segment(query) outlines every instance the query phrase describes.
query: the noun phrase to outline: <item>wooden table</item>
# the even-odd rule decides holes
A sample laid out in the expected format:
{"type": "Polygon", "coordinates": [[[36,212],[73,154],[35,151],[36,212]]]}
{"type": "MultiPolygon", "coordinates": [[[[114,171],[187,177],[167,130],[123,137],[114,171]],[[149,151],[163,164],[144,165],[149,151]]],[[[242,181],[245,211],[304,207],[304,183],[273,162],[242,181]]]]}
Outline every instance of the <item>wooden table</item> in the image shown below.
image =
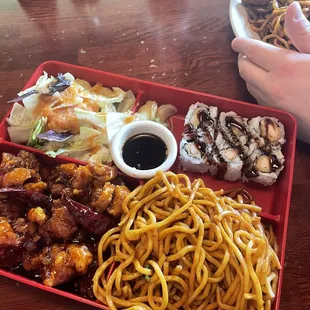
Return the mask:
{"type": "MultiPolygon", "coordinates": [[[[1,119],[8,108],[7,101],[16,95],[39,64],[47,60],[58,60],[144,79],[251,102],[256,102],[248,93],[244,83],[239,75],[236,61],[237,55],[230,49],[230,43],[234,36],[229,23],[228,14],[229,0],[175,0],[171,1],[159,0],[60,0],[0,0],[0,96],[1,100],[0,113],[1,119]]],[[[310,147],[298,142],[288,236],[281,310],[306,309],[310,306],[310,228],[309,195],[310,185],[310,147]]],[[[0,282],[0,306],[1,310],[36,309],[90,309],[90,307],[78,304],[70,300],[37,290],[1,277],[0,282]]]]}

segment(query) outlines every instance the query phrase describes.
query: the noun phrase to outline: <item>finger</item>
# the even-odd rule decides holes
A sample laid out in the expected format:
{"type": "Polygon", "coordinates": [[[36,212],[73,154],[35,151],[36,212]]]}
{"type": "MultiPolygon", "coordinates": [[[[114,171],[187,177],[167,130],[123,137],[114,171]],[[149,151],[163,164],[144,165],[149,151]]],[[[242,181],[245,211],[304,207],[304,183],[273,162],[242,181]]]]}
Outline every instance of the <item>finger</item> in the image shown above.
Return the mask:
{"type": "Polygon", "coordinates": [[[310,24],[305,16],[302,11],[299,2],[294,2],[287,8],[287,13],[285,19],[285,29],[290,39],[296,48],[301,52],[306,53],[310,53],[310,24]]]}
{"type": "Polygon", "coordinates": [[[256,99],[257,103],[264,106],[271,107],[271,106],[268,101],[265,95],[261,90],[250,84],[247,84],[247,88],[250,94],[256,99]]]}
{"type": "Polygon", "coordinates": [[[239,58],[238,64],[239,68],[239,73],[242,78],[248,83],[262,90],[266,89],[265,88],[266,83],[268,80],[268,72],[250,61],[247,57],[244,56],[239,58]]]}
{"type": "Polygon", "coordinates": [[[232,41],[232,47],[235,51],[244,55],[253,63],[259,66],[269,72],[276,64],[282,60],[284,54],[291,51],[284,50],[267,43],[257,40],[239,37],[232,41]]]}

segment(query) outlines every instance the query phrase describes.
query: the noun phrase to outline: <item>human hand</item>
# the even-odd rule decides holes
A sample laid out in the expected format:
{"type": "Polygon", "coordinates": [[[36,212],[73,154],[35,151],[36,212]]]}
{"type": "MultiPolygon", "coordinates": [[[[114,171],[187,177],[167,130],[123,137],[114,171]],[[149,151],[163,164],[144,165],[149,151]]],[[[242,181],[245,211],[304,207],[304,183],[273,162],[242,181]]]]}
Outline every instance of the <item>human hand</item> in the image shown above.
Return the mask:
{"type": "Polygon", "coordinates": [[[286,30],[293,43],[301,53],[289,50],[279,48],[261,41],[243,38],[236,38],[232,43],[232,48],[240,54],[238,62],[240,75],[246,82],[248,90],[257,100],[259,104],[276,108],[289,112],[296,117],[298,124],[298,138],[305,142],[310,143],[310,98],[309,94],[310,76],[310,55],[305,53],[310,53],[310,24],[304,16],[301,10],[298,2],[293,2],[289,7],[286,15],[285,24],[286,30]]]}

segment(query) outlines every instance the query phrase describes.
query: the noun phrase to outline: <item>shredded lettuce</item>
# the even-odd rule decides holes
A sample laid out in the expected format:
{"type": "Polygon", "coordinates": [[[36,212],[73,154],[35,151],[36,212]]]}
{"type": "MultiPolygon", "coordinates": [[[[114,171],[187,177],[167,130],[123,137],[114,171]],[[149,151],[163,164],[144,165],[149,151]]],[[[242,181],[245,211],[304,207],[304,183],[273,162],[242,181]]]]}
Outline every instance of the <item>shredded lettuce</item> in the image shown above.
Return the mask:
{"type": "Polygon", "coordinates": [[[66,149],[59,149],[56,151],[47,151],[44,153],[50,157],[55,158],[56,158],[56,156],[60,155],[66,152],[66,149]]]}
{"type": "MultiPolygon", "coordinates": [[[[45,151],[48,147],[49,149],[44,153],[49,156],[54,157],[60,154],[80,159],[87,154],[89,154],[92,149],[99,146],[101,149],[107,142],[107,138],[103,135],[102,135],[101,131],[86,127],[80,127],[80,134],[76,135],[71,139],[70,138],[70,143],[64,144],[60,147],[59,143],[50,144],[46,144],[41,148],[45,151]],[[55,150],[51,149],[51,145],[55,147],[55,150]]],[[[102,156],[106,155],[103,152],[102,156]]],[[[99,153],[97,157],[101,156],[99,153]]]]}
{"type": "Polygon", "coordinates": [[[15,103],[10,114],[10,116],[7,120],[7,121],[10,126],[25,127],[32,127],[33,123],[35,120],[30,113],[29,114],[27,110],[25,107],[18,103],[15,103]]]}
{"type": "Polygon", "coordinates": [[[117,112],[125,113],[130,111],[133,107],[136,99],[132,91],[131,90],[127,92],[126,93],[123,100],[120,102],[117,108],[117,112]]]}
{"type": "Polygon", "coordinates": [[[94,100],[98,104],[100,108],[105,110],[105,113],[107,108],[107,107],[111,109],[114,108],[114,112],[115,112],[115,108],[112,103],[117,103],[121,102],[124,98],[125,96],[125,92],[121,89],[117,87],[113,87],[112,90],[108,88],[104,87],[100,84],[96,84],[96,85],[89,89],[85,90],[80,94],[84,98],[88,98],[94,100]]]}
{"type": "Polygon", "coordinates": [[[24,99],[23,100],[23,104],[28,113],[31,114],[35,107],[38,105],[39,101],[39,94],[34,94],[24,99]]]}
{"type": "Polygon", "coordinates": [[[80,126],[83,127],[92,127],[94,126],[98,128],[105,128],[106,126],[106,113],[98,112],[100,113],[89,111],[87,111],[79,108],[75,108],[74,111],[79,121],[80,126]]]}
{"type": "Polygon", "coordinates": [[[108,147],[102,146],[98,151],[94,153],[93,151],[89,152],[90,151],[83,152],[85,153],[80,153],[78,157],[75,157],[83,161],[85,161],[95,163],[103,163],[101,162],[107,163],[112,161],[112,158],[109,150],[108,147]]]}
{"type": "Polygon", "coordinates": [[[45,117],[41,117],[39,120],[34,123],[32,127],[27,145],[30,146],[35,147],[39,145],[39,140],[37,136],[38,134],[42,133],[47,122],[47,118],[45,117]]]}
{"type": "Polygon", "coordinates": [[[18,143],[18,144],[27,143],[29,139],[30,134],[32,129],[32,127],[21,127],[11,126],[7,128],[8,132],[11,142],[18,143]]]}
{"type": "Polygon", "coordinates": [[[59,74],[56,77],[50,76],[44,71],[37,81],[35,85],[19,93],[18,96],[29,95],[18,100],[24,104],[23,105],[16,102],[7,121],[9,125],[8,130],[11,140],[16,143],[24,143],[30,146],[43,150],[49,156],[54,157],[61,155],[69,156],[83,160],[93,162],[108,162],[112,161],[111,155],[109,149],[109,142],[117,131],[126,124],[137,119],[128,113],[134,105],[136,99],[132,91],[125,92],[121,88],[115,87],[110,88],[104,87],[99,82],[92,87],[86,80],[76,79],[71,73],[59,74]],[[51,130],[47,131],[47,118],[39,113],[34,113],[41,99],[42,94],[51,96],[48,101],[48,107],[53,111],[60,109],[72,109],[78,120],[79,124],[79,134],[57,133],[51,130]],[[94,112],[86,110],[88,103],[99,106],[101,112],[94,112]],[[62,94],[62,90],[70,86],[70,92],[66,92],[62,94]],[[107,128],[109,126],[109,138],[107,128]],[[109,114],[109,121],[106,119],[109,114]]]}
{"type": "Polygon", "coordinates": [[[108,140],[110,142],[115,134],[124,126],[129,123],[137,120],[137,118],[136,117],[125,113],[112,112],[107,114],[106,119],[106,124],[108,140]]]}

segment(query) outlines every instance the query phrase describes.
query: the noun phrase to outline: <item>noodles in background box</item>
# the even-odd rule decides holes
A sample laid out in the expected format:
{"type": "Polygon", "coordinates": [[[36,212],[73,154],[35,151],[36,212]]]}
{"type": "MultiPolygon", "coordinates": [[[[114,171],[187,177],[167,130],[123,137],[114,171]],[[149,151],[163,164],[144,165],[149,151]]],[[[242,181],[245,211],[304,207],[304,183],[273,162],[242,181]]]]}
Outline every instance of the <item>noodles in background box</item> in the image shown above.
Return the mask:
{"type": "MultiPolygon", "coordinates": [[[[279,47],[296,50],[296,49],[287,35],[284,25],[285,17],[287,10],[288,5],[292,3],[295,0],[242,0],[248,14],[248,20],[250,24],[250,28],[254,31],[258,33],[261,39],[265,42],[267,42],[279,47]]],[[[302,10],[308,20],[310,17],[310,0],[303,1],[297,1],[301,4],[302,10]]]]}
{"type": "Polygon", "coordinates": [[[260,217],[256,214],[262,210],[252,202],[250,203],[247,195],[221,191],[213,191],[205,186],[201,178],[191,182],[185,174],[164,173],[159,171],[154,178],[132,191],[122,203],[123,214],[120,224],[103,235],[98,247],[98,268],[93,279],[93,290],[97,299],[113,309],[129,309],[133,310],[192,309],[206,310],[213,309],[269,309],[277,291],[278,273],[281,268],[277,254],[278,248],[272,228],[263,226],[260,217]],[[109,278],[106,278],[108,270],[115,261],[116,267],[109,278]],[[104,262],[103,254],[108,248],[112,256],[104,262]]]}

